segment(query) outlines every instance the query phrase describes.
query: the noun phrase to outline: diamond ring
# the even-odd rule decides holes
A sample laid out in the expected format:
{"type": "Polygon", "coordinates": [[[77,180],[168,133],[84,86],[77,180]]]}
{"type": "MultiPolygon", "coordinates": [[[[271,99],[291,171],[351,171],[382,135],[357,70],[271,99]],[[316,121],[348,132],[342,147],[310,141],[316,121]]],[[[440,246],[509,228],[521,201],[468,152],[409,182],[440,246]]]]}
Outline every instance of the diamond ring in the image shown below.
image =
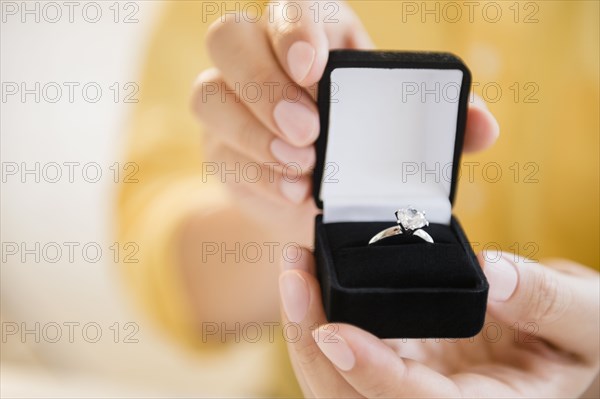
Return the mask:
{"type": "Polygon", "coordinates": [[[374,236],[369,242],[369,244],[373,244],[385,238],[401,234],[415,235],[429,243],[434,243],[432,237],[421,228],[428,226],[430,224],[425,217],[425,212],[416,210],[413,206],[408,206],[410,207],[398,209],[395,213],[397,220],[397,225],[383,230],[374,236]]]}

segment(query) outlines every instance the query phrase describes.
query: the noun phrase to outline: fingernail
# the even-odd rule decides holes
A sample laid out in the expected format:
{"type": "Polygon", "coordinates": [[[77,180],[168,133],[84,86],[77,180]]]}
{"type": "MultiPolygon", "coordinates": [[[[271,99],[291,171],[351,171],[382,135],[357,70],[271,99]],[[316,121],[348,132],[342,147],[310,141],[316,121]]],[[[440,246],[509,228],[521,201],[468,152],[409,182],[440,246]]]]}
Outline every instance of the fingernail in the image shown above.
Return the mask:
{"type": "Polygon", "coordinates": [[[300,323],[304,318],[307,312],[309,304],[309,294],[308,287],[304,279],[297,272],[287,272],[282,274],[279,281],[280,292],[284,311],[287,317],[291,322],[300,323]]]}
{"type": "Polygon", "coordinates": [[[499,137],[500,129],[499,123],[495,117],[490,111],[486,109],[485,111],[488,115],[490,123],[490,126],[487,128],[492,132],[492,136],[496,139],[499,137]]]}
{"type": "Polygon", "coordinates": [[[316,52],[314,48],[308,43],[304,41],[296,41],[289,49],[287,55],[287,61],[289,69],[293,79],[298,83],[303,81],[309,73],[315,60],[316,52]]]}
{"type": "Polygon", "coordinates": [[[488,109],[484,101],[475,95],[473,104],[486,116],[482,119],[483,123],[476,124],[475,127],[479,129],[481,135],[487,135],[489,131],[493,134],[490,135],[495,139],[499,136],[500,129],[499,124],[493,113],[488,109]]]}
{"type": "Polygon", "coordinates": [[[309,187],[306,181],[302,179],[297,181],[289,181],[282,177],[280,185],[280,191],[287,199],[296,204],[300,204],[306,199],[308,192],[309,187]]]}
{"type": "Polygon", "coordinates": [[[319,122],[318,115],[304,105],[299,102],[293,102],[282,100],[276,106],[274,110],[274,118],[279,128],[285,136],[289,138],[292,143],[299,146],[308,145],[318,136],[319,122]]]}
{"type": "Polygon", "coordinates": [[[497,138],[499,135],[500,129],[498,121],[489,109],[486,102],[478,95],[474,95],[472,98],[472,104],[481,110],[486,113],[487,117],[491,124],[487,126],[481,127],[487,131],[491,131],[494,138],[497,138]]]}
{"type": "Polygon", "coordinates": [[[351,349],[342,337],[336,333],[331,332],[333,326],[329,325],[325,325],[313,331],[313,338],[324,355],[339,369],[343,371],[349,371],[355,366],[355,357],[351,349]]]}
{"type": "Polygon", "coordinates": [[[295,147],[278,138],[272,141],[270,147],[272,153],[275,158],[283,164],[285,165],[294,163],[299,165],[304,175],[315,163],[315,151],[313,147],[295,147]]]}
{"type": "Polygon", "coordinates": [[[518,274],[516,269],[512,262],[511,262],[503,256],[493,255],[487,255],[484,253],[485,266],[484,267],[484,274],[485,274],[490,286],[488,296],[490,300],[503,302],[509,299],[515,291],[518,281],[518,274]]]}

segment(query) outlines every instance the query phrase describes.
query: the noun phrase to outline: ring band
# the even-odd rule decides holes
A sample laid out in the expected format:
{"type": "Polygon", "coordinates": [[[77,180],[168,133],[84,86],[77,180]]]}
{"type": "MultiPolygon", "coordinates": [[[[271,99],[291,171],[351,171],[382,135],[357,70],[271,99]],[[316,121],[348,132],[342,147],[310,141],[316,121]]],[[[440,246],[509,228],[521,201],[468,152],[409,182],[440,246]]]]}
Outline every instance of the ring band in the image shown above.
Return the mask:
{"type": "Polygon", "coordinates": [[[433,238],[421,228],[429,225],[429,223],[425,217],[425,212],[416,210],[413,206],[408,206],[410,207],[398,209],[395,213],[397,220],[397,226],[390,227],[385,229],[373,236],[369,242],[369,245],[386,238],[401,234],[414,235],[429,243],[433,244],[434,242],[433,238]]]}

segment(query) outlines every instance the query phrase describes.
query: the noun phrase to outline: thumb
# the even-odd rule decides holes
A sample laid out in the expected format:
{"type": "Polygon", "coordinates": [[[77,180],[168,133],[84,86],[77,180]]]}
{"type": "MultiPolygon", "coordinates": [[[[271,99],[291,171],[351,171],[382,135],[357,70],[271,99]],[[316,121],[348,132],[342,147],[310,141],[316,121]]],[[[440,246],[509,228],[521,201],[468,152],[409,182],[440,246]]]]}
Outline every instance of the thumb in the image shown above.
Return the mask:
{"type": "Polygon", "coordinates": [[[365,331],[350,325],[337,323],[324,325],[313,331],[313,337],[322,353],[329,359],[348,383],[360,394],[369,398],[404,398],[457,397],[461,396],[458,388],[453,381],[424,365],[413,360],[401,358],[392,348],[376,337],[365,331]]]}
{"type": "Polygon", "coordinates": [[[268,4],[268,34],[274,52],[280,64],[290,77],[301,86],[307,87],[317,82],[321,78],[327,62],[329,49],[334,48],[373,48],[372,42],[358,18],[344,2],[330,2],[306,1],[296,2],[281,1],[268,4]]]}
{"type": "Polygon", "coordinates": [[[599,345],[595,336],[600,316],[598,311],[599,301],[598,282],[598,273],[581,275],[576,269],[569,273],[569,269],[574,267],[572,263],[564,262],[561,269],[567,272],[556,270],[530,260],[507,253],[488,252],[480,255],[480,260],[490,285],[488,310],[492,316],[509,325],[517,323],[516,327],[531,333],[531,322],[537,336],[566,351],[577,354],[585,358],[591,356],[598,358],[599,345]]]}

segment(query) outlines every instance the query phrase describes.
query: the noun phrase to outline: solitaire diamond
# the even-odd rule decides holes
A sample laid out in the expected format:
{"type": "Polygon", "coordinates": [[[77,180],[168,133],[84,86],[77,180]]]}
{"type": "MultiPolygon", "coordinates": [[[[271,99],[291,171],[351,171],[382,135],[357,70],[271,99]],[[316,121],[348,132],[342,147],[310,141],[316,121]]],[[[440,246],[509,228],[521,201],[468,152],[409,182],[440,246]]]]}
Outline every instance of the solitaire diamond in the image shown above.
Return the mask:
{"type": "Polygon", "coordinates": [[[414,230],[419,229],[423,227],[428,226],[428,222],[425,216],[424,212],[419,211],[412,207],[400,209],[395,213],[399,223],[404,230],[414,230]]]}

